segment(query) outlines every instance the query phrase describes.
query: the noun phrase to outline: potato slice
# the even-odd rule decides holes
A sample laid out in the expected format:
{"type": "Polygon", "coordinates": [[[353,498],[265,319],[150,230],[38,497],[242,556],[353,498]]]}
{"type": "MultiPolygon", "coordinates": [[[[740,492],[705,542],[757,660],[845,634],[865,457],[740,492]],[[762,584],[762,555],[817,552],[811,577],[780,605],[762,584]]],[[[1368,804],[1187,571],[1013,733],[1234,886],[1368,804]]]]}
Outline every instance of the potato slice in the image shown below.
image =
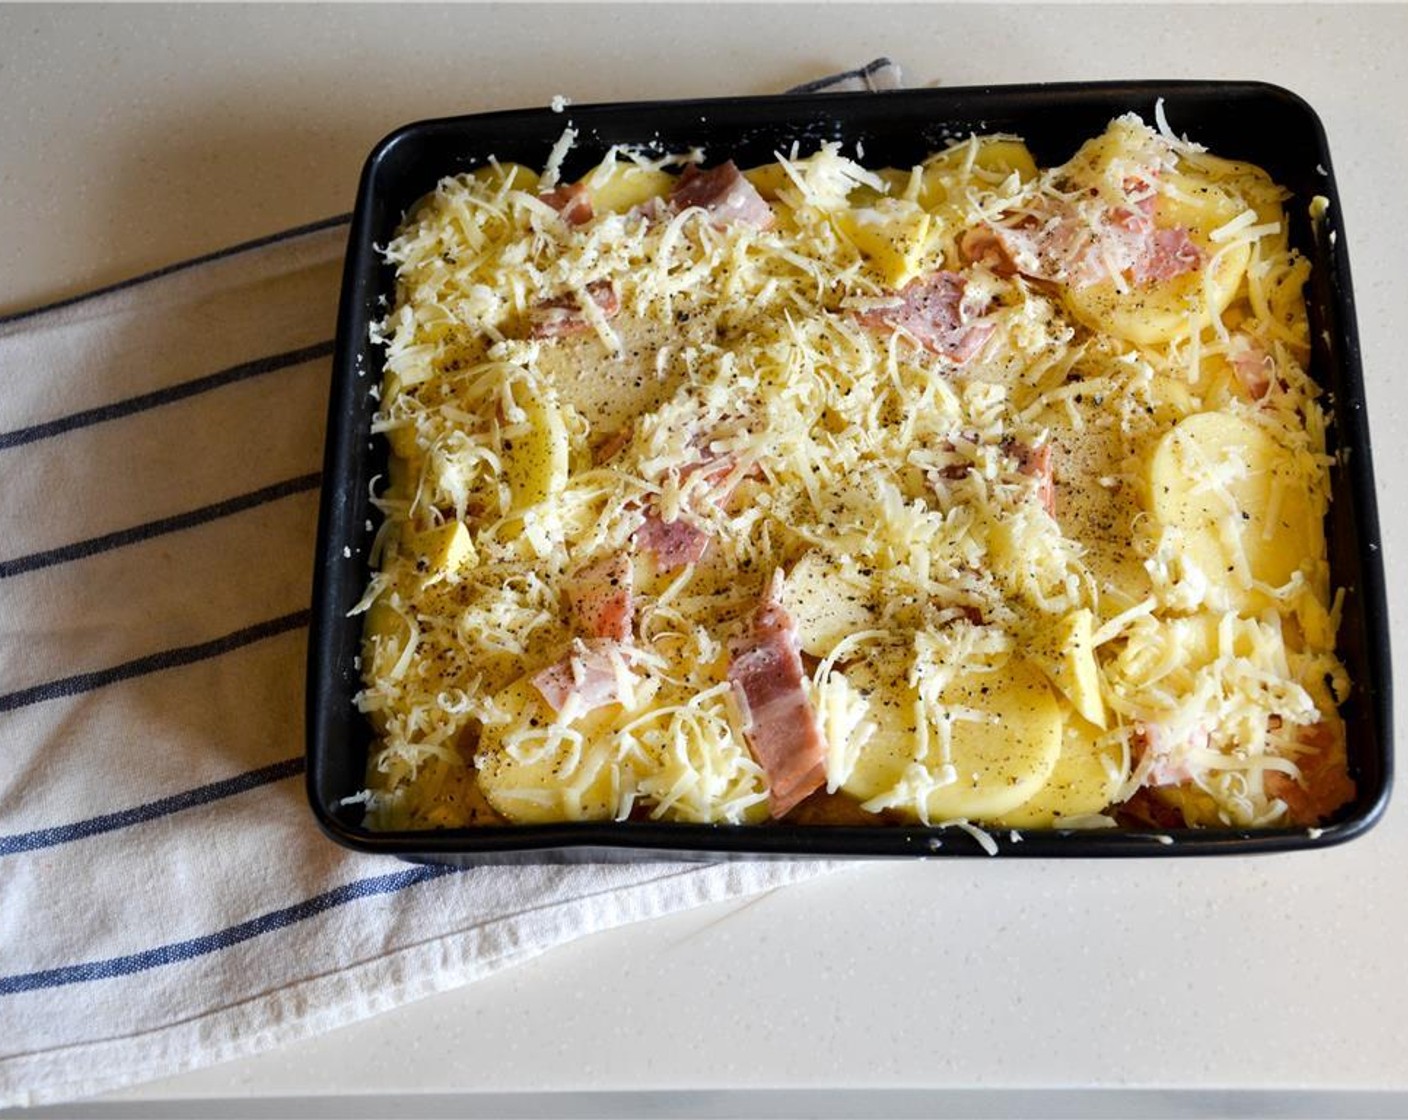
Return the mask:
{"type": "Polygon", "coordinates": [[[777,199],[777,192],[792,185],[792,180],[781,163],[774,162],[745,170],[743,174],[765,200],[771,201],[777,199]]]}
{"type": "Polygon", "coordinates": [[[880,657],[847,667],[848,682],[865,696],[876,729],[842,788],[874,811],[887,809],[936,822],[949,819],[988,820],[1015,809],[1035,795],[1046,782],[1060,755],[1062,720],[1059,706],[1043,674],[1024,659],[1012,658],[997,670],[961,672],[941,693],[941,710],[925,711],[916,690],[907,684],[902,659],[880,657]],[[949,751],[943,750],[944,724],[950,731],[949,751]]]}
{"type": "Polygon", "coordinates": [[[594,213],[623,213],[652,199],[668,196],[676,181],[675,176],[662,170],[642,167],[633,163],[614,160],[609,163],[602,163],[582,180],[590,192],[594,213]]]}
{"type": "Polygon", "coordinates": [[[1307,650],[1326,653],[1334,651],[1337,629],[1335,618],[1316,589],[1308,588],[1295,599],[1293,608],[1299,627],[1304,646],[1307,650]]]}
{"type": "Polygon", "coordinates": [[[503,441],[502,464],[511,491],[513,510],[520,511],[537,504],[564,488],[568,479],[570,462],[570,444],[563,415],[555,400],[547,396],[529,395],[521,390],[517,395],[517,402],[526,414],[523,424],[512,426],[503,441]]]}
{"type": "Polygon", "coordinates": [[[409,525],[403,527],[401,545],[402,551],[411,557],[416,569],[424,580],[455,573],[478,562],[470,533],[462,521],[454,520],[443,525],[417,532],[410,529],[409,525]]]}
{"type": "Polygon", "coordinates": [[[806,553],[793,567],[783,583],[782,603],[795,622],[804,652],[819,658],[827,656],[838,643],[851,633],[876,627],[877,617],[863,584],[847,574],[841,565],[821,552],[806,553]]]}
{"type": "Polygon", "coordinates": [[[387,488],[381,497],[392,499],[408,500],[413,497],[420,483],[425,466],[425,461],[418,451],[412,457],[404,457],[394,454],[387,458],[387,488]]]}
{"type": "Polygon", "coordinates": [[[883,168],[874,170],[874,174],[881,180],[882,186],[878,188],[869,184],[862,184],[853,189],[848,197],[850,205],[857,208],[872,207],[878,200],[885,199],[915,201],[915,198],[908,198],[912,179],[916,196],[922,185],[922,177],[916,180],[913,174],[913,169],[883,168]]]}
{"type": "Polygon", "coordinates": [[[1053,625],[1038,632],[1025,649],[1026,654],[1066,696],[1080,715],[1098,728],[1106,728],[1106,714],[1101,689],[1099,668],[1095,658],[1092,640],[1094,617],[1090,609],[1082,608],[1065,615],[1053,625]]]}
{"type": "Polygon", "coordinates": [[[1122,200],[1125,194],[1125,182],[1132,173],[1143,173],[1153,160],[1163,156],[1163,143],[1140,123],[1130,118],[1116,118],[1110,122],[1103,132],[1086,140],[1060,170],[1063,177],[1083,186],[1096,189],[1112,201],[1122,200]]]}
{"type": "Polygon", "coordinates": [[[1229,413],[1199,413],[1179,423],[1159,442],[1150,461],[1148,479],[1151,511],[1159,523],[1182,531],[1185,557],[1217,586],[1226,587],[1232,607],[1252,612],[1271,604],[1268,596],[1249,586],[1250,580],[1280,588],[1301,568],[1313,565],[1325,552],[1321,512],[1304,473],[1297,470],[1292,456],[1262,429],[1229,413]]]}
{"type": "Polygon", "coordinates": [[[836,212],[833,219],[837,228],[871,264],[887,286],[899,289],[919,274],[931,224],[931,216],[914,202],[881,198],[870,206],[848,208],[836,212]]]}
{"type": "MultiPolygon", "coordinates": [[[[1000,182],[1015,173],[1023,184],[1037,177],[1037,164],[1023,141],[1012,139],[984,138],[978,140],[972,158],[972,169],[995,183],[1000,182]]],[[[919,202],[927,208],[938,207],[947,201],[949,185],[968,163],[970,150],[968,144],[960,144],[925,164],[919,202]]]]}
{"type": "Polygon", "coordinates": [[[480,788],[493,809],[514,823],[529,824],[568,820],[612,819],[618,803],[617,774],[606,742],[617,708],[613,705],[587,713],[572,723],[571,731],[583,737],[580,748],[568,738],[545,748],[541,736],[520,744],[519,750],[531,759],[525,762],[508,749],[507,741],[525,729],[541,730],[553,723],[554,714],[527,676],[508,686],[495,697],[494,704],[509,717],[509,722],[488,724],[483,728],[475,760],[480,788]]]}
{"type": "Polygon", "coordinates": [[[382,818],[376,827],[397,829],[454,828],[508,823],[489,804],[477,782],[477,773],[472,767],[456,761],[435,757],[421,762],[414,780],[399,786],[389,774],[386,789],[398,789],[398,794],[380,814],[382,818]]]}
{"type": "MultiPolygon", "coordinates": [[[[379,680],[387,679],[400,658],[412,633],[403,616],[389,604],[384,594],[373,601],[365,615],[363,626],[361,652],[362,661],[370,677],[379,680]]],[[[386,733],[387,713],[379,708],[373,708],[366,713],[380,735],[386,733]]]]}
{"type": "MultiPolygon", "coordinates": [[[[747,170],[742,173],[766,201],[784,201],[783,195],[794,203],[800,202],[824,212],[847,207],[850,194],[860,189],[851,173],[856,167],[849,159],[837,153],[824,150],[809,157],[792,161],[788,167],[779,162],[763,165],[747,170]],[[798,180],[806,184],[799,197],[798,180]]],[[[790,207],[785,205],[775,214],[785,228],[792,220],[790,207]]]]}
{"type": "Polygon", "coordinates": [[[595,333],[561,339],[540,351],[536,366],[560,404],[570,406],[588,422],[594,444],[631,426],[639,417],[656,410],[676,392],[681,378],[678,370],[663,375],[655,370],[654,357],[659,340],[649,321],[636,318],[625,308],[611,323],[621,347],[618,353],[610,352],[595,333]]]}
{"type": "MultiPolygon", "coordinates": [[[[1198,398],[1186,375],[1181,373],[1175,375],[1155,374],[1150,379],[1147,392],[1151,419],[1165,426],[1169,426],[1200,410],[1198,398]]],[[[1206,358],[1202,364],[1202,370],[1211,374],[1205,380],[1210,382],[1212,376],[1221,376],[1222,370],[1210,369],[1212,363],[1206,358]]]]}
{"type": "Polygon", "coordinates": [[[1099,813],[1110,806],[1123,781],[1120,765],[1120,750],[1115,746],[1100,747],[1101,729],[1076,716],[1064,726],[1059,757],[1045,785],[1029,801],[991,821],[996,825],[1012,828],[1039,828],[1060,827],[1062,820],[1099,813]]]}
{"type": "Polygon", "coordinates": [[[410,462],[420,457],[421,451],[417,437],[417,430],[414,424],[407,423],[389,429],[383,433],[391,448],[394,457],[403,462],[410,462]]]}
{"type": "Polygon", "coordinates": [[[1081,287],[1070,287],[1065,290],[1065,302],[1073,314],[1087,325],[1140,345],[1159,345],[1204,328],[1230,305],[1244,277],[1250,254],[1249,245],[1239,243],[1220,252],[1208,266],[1166,280],[1121,291],[1111,279],[1081,287]]]}
{"type": "Polygon", "coordinates": [[[1139,521],[1146,518],[1139,487],[1120,481],[1127,471],[1125,439],[1115,414],[1087,393],[1073,405],[1074,418],[1063,409],[1052,409],[1043,414],[1040,422],[1049,426],[1057,490],[1057,519],[1065,536],[1082,544],[1084,564],[1094,578],[1100,591],[1098,611],[1103,622],[1145,598],[1153,588],[1139,552],[1131,546],[1139,521]]]}
{"type": "Polygon", "coordinates": [[[1166,280],[1144,285],[1134,285],[1122,293],[1113,279],[1065,291],[1067,305],[1075,316],[1091,326],[1140,345],[1156,345],[1200,331],[1227,310],[1239,290],[1250,259],[1251,248],[1247,242],[1219,245],[1211,241],[1211,234],[1247,209],[1247,202],[1236,193],[1198,175],[1167,172],[1160,177],[1161,191],[1155,202],[1154,221],[1161,228],[1185,228],[1191,241],[1204,253],[1205,267],[1166,280]]]}
{"type": "Polygon", "coordinates": [[[1035,159],[1023,141],[1014,139],[990,138],[980,140],[973,164],[992,175],[1006,177],[1015,172],[1023,184],[1037,178],[1038,170],[1035,159]]]}

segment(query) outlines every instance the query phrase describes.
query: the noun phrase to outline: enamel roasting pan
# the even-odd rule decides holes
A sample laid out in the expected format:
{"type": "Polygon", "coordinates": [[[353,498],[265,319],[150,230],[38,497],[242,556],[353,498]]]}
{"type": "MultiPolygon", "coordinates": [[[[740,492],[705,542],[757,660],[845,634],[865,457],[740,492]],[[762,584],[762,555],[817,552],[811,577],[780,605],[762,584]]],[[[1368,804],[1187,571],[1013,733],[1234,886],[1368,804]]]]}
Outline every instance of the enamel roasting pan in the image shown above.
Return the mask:
{"type": "Polygon", "coordinates": [[[1355,689],[1344,711],[1357,798],[1321,829],[1131,831],[1127,830],[991,832],[997,855],[1032,857],[1179,856],[1290,851],[1338,844],[1364,833],[1383,813],[1391,785],[1390,658],[1380,542],[1360,358],[1346,243],[1323,125],[1307,103],[1284,89],[1259,83],[1151,82],[1036,85],[573,106],[562,114],[545,108],[424,121],[400,128],[373,148],[362,173],[345,264],[327,429],[307,680],[307,789],[316,818],[329,837],[355,850],[457,864],[683,858],[920,857],[984,852],[977,839],[959,828],[892,827],[713,826],[634,821],[381,833],[365,828],[359,806],[343,802],[362,788],[372,729],[354,706],[363,618],[348,615],[369,580],[368,551],[380,516],[368,500],[373,477],[386,475],[386,441],[368,434],[383,360],[368,331],[394,295],[394,275],[374,247],[388,243],[407,208],[445,176],[475,168],[492,157],[538,168],[569,123],[579,134],[562,172],[568,182],[594,166],[610,144],[632,144],[665,152],[703,147],[710,163],[732,158],[742,167],[764,163],[797,144],[804,155],[826,140],[862,145],[867,166],[906,166],[970,133],[1010,132],[1024,137],[1042,167],[1060,163],[1116,116],[1133,110],[1151,124],[1160,98],[1171,127],[1225,157],[1256,162],[1295,195],[1287,204],[1293,242],[1314,264],[1308,297],[1313,342],[1312,373],[1331,395],[1331,451],[1339,454],[1327,534],[1334,585],[1348,589],[1339,645],[1355,689]],[[1307,208],[1316,195],[1329,199],[1328,218],[1312,226],[1307,208]]]}

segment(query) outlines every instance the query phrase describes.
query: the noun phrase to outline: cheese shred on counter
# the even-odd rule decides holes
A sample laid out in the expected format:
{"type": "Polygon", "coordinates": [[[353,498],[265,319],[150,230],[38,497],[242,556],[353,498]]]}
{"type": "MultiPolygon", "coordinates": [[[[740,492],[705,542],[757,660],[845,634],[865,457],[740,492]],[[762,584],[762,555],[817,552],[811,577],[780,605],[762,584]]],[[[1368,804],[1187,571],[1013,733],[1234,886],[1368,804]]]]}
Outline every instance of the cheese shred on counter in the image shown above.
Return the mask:
{"type": "Polygon", "coordinates": [[[719,823],[947,823],[1008,828],[1316,825],[1353,797],[1339,709],[1347,693],[1324,537],[1330,469],[1320,391],[1307,374],[1306,262],[1288,243],[1285,193],[1264,174],[1122,116],[1060,166],[1041,170],[1016,136],[973,137],[908,168],[865,169],[830,145],[745,171],[699,151],[664,159],[613,148],[580,181],[559,181],[575,137],[566,130],[544,173],[499,162],[443,180],[408,216],[384,254],[397,273],[396,303],[374,330],[387,355],[374,428],[392,447],[366,610],[361,707],[377,729],[363,801],[372,827],[387,829],[640,818],[719,823]]]}

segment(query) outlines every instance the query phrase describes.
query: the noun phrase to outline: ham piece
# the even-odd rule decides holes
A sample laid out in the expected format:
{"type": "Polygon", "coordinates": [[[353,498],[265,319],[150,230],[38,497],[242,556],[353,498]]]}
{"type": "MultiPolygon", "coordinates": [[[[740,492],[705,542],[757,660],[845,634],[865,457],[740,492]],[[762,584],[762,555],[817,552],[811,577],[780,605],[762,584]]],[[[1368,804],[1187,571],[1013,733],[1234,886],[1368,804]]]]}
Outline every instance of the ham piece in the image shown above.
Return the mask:
{"type": "MultiPolygon", "coordinates": [[[[670,571],[702,560],[711,539],[708,532],[681,518],[670,521],[663,521],[654,510],[649,510],[634,537],[637,546],[652,552],[660,571],[670,571]]],[[[734,492],[743,479],[758,472],[756,463],[741,471],[737,461],[732,455],[711,456],[682,468],[679,473],[685,480],[697,475],[704,481],[702,492],[696,491],[694,500],[711,502],[721,508],[727,508],[734,492]]],[[[708,440],[700,436],[700,443],[707,444],[708,440]]]]}
{"type": "Polygon", "coordinates": [[[993,324],[974,319],[964,304],[966,279],[957,272],[941,271],[928,276],[914,279],[899,292],[897,304],[865,311],[856,316],[865,326],[904,330],[927,349],[958,363],[966,362],[978,352],[993,332],[993,324]]]}
{"type": "Polygon", "coordinates": [[[1273,375],[1275,371],[1274,359],[1260,343],[1248,334],[1237,332],[1232,334],[1228,352],[1229,361],[1237,378],[1253,400],[1260,400],[1266,397],[1271,388],[1273,375]]]}
{"type": "Polygon", "coordinates": [[[1015,262],[1005,243],[989,225],[978,225],[964,232],[958,242],[959,253],[963,260],[971,264],[981,265],[998,276],[1006,278],[1016,274],[1017,270],[1015,262]]]}
{"type": "Polygon", "coordinates": [[[708,170],[701,170],[695,165],[686,166],[671,194],[670,203],[677,213],[693,206],[707,210],[718,225],[736,221],[763,230],[770,229],[776,219],[772,209],[755,188],[742,174],[732,160],[708,170]]]}
{"type": "Polygon", "coordinates": [[[579,226],[591,221],[594,215],[590,192],[586,186],[578,182],[548,191],[539,196],[540,200],[558,211],[565,222],[572,226],[579,226]]]}
{"type": "MultiPolygon", "coordinates": [[[[541,302],[530,313],[530,336],[536,339],[552,339],[587,333],[592,329],[592,324],[575,295],[570,294],[541,302]]],[[[608,321],[620,311],[619,298],[613,285],[608,281],[597,281],[587,286],[586,293],[608,321]]]]}
{"type": "Polygon", "coordinates": [[[1287,824],[1313,827],[1352,799],[1358,790],[1347,770],[1345,742],[1332,723],[1322,721],[1299,729],[1296,739],[1304,750],[1293,757],[1302,774],[1300,782],[1280,771],[1266,770],[1264,777],[1264,788],[1268,797],[1281,799],[1287,806],[1287,824]]]}
{"type": "Polygon", "coordinates": [[[638,546],[652,553],[660,570],[670,571],[698,561],[703,557],[711,538],[708,533],[683,519],[663,521],[652,511],[646,513],[644,522],[636,531],[634,539],[638,546]]]}
{"type": "MultiPolygon", "coordinates": [[[[1299,780],[1279,770],[1267,769],[1262,777],[1267,798],[1279,798],[1287,805],[1286,824],[1307,827],[1317,825],[1356,796],[1356,786],[1347,769],[1345,745],[1341,734],[1331,722],[1321,721],[1296,730],[1297,752],[1292,756],[1300,771],[1299,780]]],[[[1176,827],[1182,824],[1182,814],[1152,793],[1155,788],[1185,786],[1193,780],[1193,773],[1173,757],[1166,730],[1157,725],[1135,720],[1131,741],[1136,772],[1147,765],[1143,786],[1122,809],[1133,820],[1159,827],[1176,827]]],[[[1207,745],[1207,731],[1196,727],[1188,740],[1195,750],[1207,745]]]]}
{"type": "Polygon", "coordinates": [[[633,428],[631,424],[627,424],[608,434],[595,449],[593,458],[595,463],[599,465],[608,462],[619,454],[629,445],[633,435],[633,428]]]}
{"type": "Polygon", "coordinates": [[[1154,789],[1146,786],[1138,789],[1118,810],[1122,824],[1161,830],[1171,830],[1183,828],[1186,824],[1181,810],[1162,799],[1154,789]]]}
{"type": "Polygon", "coordinates": [[[581,714],[617,701],[621,695],[617,666],[621,658],[621,645],[609,640],[588,642],[574,641],[573,647],[563,658],[532,676],[532,684],[556,712],[563,711],[575,695],[578,701],[577,713],[581,714]]]}
{"type": "Polygon", "coordinates": [[[1187,229],[1182,227],[1145,229],[1141,232],[1145,240],[1136,252],[1129,272],[1134,284],[1144,284],[1168,280],[1199,268],[1202,262],[1202,252],[1191,239],[1187,229]]]}
{"type": "Polygon", "coordinates": [[[1016,459],[1019,473],[1035,479],[1037,492],[1044,509],[1053,517],[1056,512],[1056,496],[1054,478],[1052,448],[1049,443],[1035,448],[1019,440],[1009,438],[1003,441],[1003,450],[1016,459]]]}
{"type": "Polygon", "coordinates": [[[576,628],[588,638],[603,638],[622,642],[629,639],[632,632],[634,567],[629,556],[623,553],[607,557],[581,569],[571,576],[565,587],[572,619],[576,628]]]}
{"type": "Polygon", "coordinates": [[[803,685],[800,641],[792,619],[776,599],[776,582],[755,616],[751,634],[733,645],[728,673],[748,719],[747,740],[753,756],[767,774],[770,791],[770,813],[778,819],[825,783],[823,739],[803,685]]]}
{"type": "Polygon", "coordinates": [[[1131,734],[1132,762],[1136,772],[1148,763],[1143,781],[1145,786],[1152,787],[1182,786],[1193,779],[1193,774],[1184,762],[1175,758],[1175,752],[1182,748],[1206,749],[1208,742],[1207,730],[1201,727],[1196,728],[1181,742],[1171,739],[1169,732],[1160,724],[1137,719],[1133,724],[1131,734]]]}
{"type": "Polygon", "coordinates": [[[1137,286],[1165,281],[1200,268],[1204,255],[1185,227],[1157,227],[1153,221],[1153,198],[1145,198],[1131,205],[1105,208],[1091,220],[1062,200],[1044,200],[1039,207],[996,225],[982,225],[966,231],[959,239],[959,255],[969,263],[981,264],[999,276],[1021,275],[1034,280],[1065,283],[1078,288],[1105,281],[1118,274],[1137,286]]]}

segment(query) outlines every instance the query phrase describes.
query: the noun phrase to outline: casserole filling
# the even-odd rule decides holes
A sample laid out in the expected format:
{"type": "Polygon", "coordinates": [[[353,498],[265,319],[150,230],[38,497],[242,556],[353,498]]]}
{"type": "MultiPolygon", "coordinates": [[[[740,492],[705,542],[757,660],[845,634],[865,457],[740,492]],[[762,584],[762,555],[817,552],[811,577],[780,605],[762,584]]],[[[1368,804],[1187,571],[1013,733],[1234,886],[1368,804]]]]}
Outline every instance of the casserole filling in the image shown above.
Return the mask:
{"type": "Polygon", "coordinates": [[[1288,245],[1283,191],[1265,173],[1123,116],[1061,166],[1041,170],[1017,137],[973,136],[909,168],[872,170],[834,145],[755,168],[614,149],[578,183],[557,181],[570,130],[543,173],[499,162],[443,181],[409,215],[384,253],[397,270],[396,301],[375,331],[387,354],[374,429],[392,445],[365,609],[362,708],[378,731],[362,796],[378,829],[645,818],[710,823],[967,823],[1010,828],[1317,825],[1354,796],[1339,714],[1349,683],[1334,648],[1340,596],[1332,593],[1323,526],[1330,493],[1321,392],[1308,375],[1307,262],[1288,245]]]}

